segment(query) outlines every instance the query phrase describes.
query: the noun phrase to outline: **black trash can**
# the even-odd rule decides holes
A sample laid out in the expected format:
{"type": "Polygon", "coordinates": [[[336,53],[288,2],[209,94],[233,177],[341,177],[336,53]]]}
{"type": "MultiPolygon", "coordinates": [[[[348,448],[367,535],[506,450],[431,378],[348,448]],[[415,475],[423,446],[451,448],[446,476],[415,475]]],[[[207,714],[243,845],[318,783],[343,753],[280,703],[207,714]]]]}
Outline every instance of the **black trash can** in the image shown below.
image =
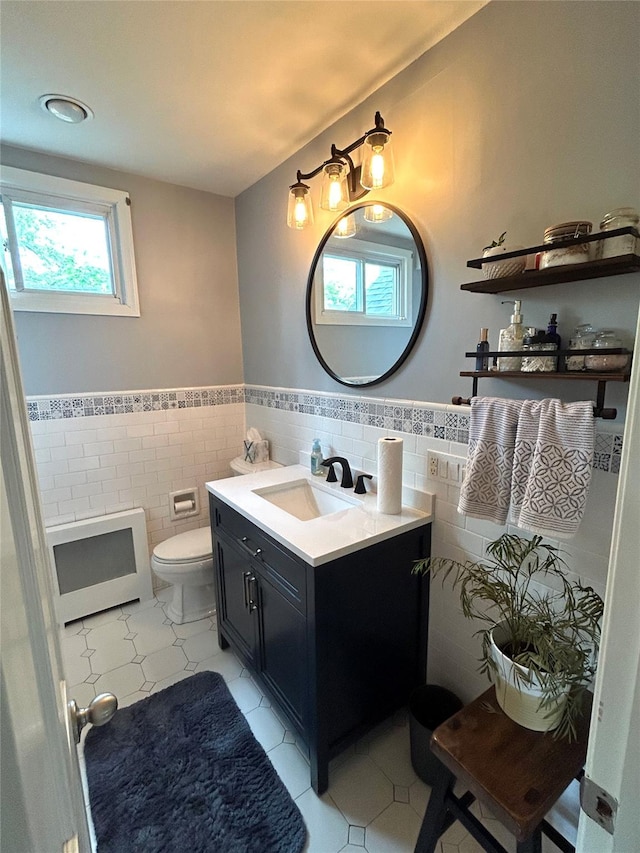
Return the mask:
{"type": "Polygon", "coordinates": [[[451,691],[436,685],[422,685],[413,692],[409,702],[410,746],[412,766],[420,779],[431,786],[435,783],[440,763],[430,749],[429,745],[432,733],[438,726],[463,707],[462,701],[451,691]]]}

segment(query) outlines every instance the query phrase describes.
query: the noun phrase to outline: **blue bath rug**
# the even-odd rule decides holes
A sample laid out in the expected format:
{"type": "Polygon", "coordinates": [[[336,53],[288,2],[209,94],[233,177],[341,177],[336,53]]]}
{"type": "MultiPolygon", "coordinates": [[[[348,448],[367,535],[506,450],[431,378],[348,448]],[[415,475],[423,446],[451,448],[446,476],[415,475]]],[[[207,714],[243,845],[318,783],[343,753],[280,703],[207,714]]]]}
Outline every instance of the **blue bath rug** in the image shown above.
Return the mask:
{"type": "Polygon", "coordinates": [[[96,832],[98,853],[284,853],[300,853],[305,843],[306,828],[298,810],[219,674],[203,671],[117,712],[109,724],[89,730],[84,745],[91,809],[96,832]]]}

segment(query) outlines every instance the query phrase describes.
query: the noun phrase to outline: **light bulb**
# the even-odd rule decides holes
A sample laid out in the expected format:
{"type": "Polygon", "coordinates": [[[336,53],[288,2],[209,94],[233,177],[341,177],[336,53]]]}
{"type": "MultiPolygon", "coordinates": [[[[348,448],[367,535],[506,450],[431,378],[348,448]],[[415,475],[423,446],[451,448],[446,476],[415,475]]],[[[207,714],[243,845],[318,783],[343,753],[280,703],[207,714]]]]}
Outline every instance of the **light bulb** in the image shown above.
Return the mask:
{"type": "Polygon", "coordinates": [[[388,133],[380,131],[369,135],[365,138],[360,180],[361,185],[367,190],[381,189],[393,183],[394,179],[394,170],[392,150],[388,133]]]}
{"type": "Polygon", "coordinates": [[[306,223],[307,219],[307,211],[306,206],[303,199],[298,198],[296,200],[294,212],[294,217],[297,227],[301,227],[306,223]]]}
{"type": "Polygon", "coordinates": [[[356,225],[354,215],[348,215],[341,218],[335,227],[333,234],[334,237],[345,238],[353,236],[356,232],[356,225]]]}
{"type": "Polygon", "coordinates": [[[323,177],[321,191],[320,208],[335,212],[348,208],[348,193],[346,183],[346,179],[347,169],[346,164],[340,161],[333,161],[326,164],[323,171],[323,177]]]}
{"type": "Polygon", "coordinates": [[[382,188],[384,180],[385,164],[382,152],[383,148],[381,146],[374,148],[374,153],[371,159],[371,173],[373,181],[373,188],[382,188]]]}
{"type": "Polygon", "coordinates": [[[390,219],[393,215],[392,210],[382,204],[374,203],[366,206],[364,210],[364,217],[367,222],[377,223],[390,219]]]}
{"type": "Polygon", "coordinates": [[[287,214],[287,226],[293,229],[301,230],[313,223],[313,212],[309,187],[301,182],[298,182],[290,187],[287,214]]]}

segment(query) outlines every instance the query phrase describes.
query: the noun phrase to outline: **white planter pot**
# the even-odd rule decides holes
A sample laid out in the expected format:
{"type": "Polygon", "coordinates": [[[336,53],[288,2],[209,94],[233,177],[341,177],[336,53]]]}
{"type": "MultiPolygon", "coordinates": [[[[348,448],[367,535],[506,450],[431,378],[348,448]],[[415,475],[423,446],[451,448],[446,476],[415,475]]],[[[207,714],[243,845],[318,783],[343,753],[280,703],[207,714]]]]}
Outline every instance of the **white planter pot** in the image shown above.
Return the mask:
{"type": "Polygon", "coordinates": [[[518,250],[523,247],[517,246],[498,246],[484,251],[483,256],[492,260],[482,265],[483,276],[488,279],[506,277],[519,274],[524,271],[526,264],[526,256],[499,260],[500,255],[509,252],[518,250]]]}
{"type": "Polygon", "coordinates": [[[551,731],[557,727],[561,718],[569,688],[561,692],[557,699],[541,708],[543,694],[539,681],[530,670],[514,662],[500,651],[500,647],[508,638],[508,633],[501,623],[493,629],[491,636],[491,656],[497,667],[497,672],[492,673],[498,703],[507,716],[524,727],[536,731],[551,731]]]}

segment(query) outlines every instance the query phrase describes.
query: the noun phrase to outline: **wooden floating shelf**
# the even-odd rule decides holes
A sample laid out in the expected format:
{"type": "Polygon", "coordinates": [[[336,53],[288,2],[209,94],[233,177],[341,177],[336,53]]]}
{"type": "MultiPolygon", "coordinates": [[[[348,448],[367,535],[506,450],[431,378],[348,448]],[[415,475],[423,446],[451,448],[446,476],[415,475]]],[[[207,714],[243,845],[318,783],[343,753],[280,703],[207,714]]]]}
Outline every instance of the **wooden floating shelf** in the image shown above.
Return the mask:
{"type": "Polygon", "coordinates": [[[467,292],[496,294],[504,292],[538,287],[565,282],[585,280],[594,278],[621,275],[629,273],[640,272],[640,256],[635,254],[629,254],[616,257],[575,264],[555,266],[540,270],[529,270],[516,275],[501,278],[485,279],[461,285],[460,289],[467,292]]]}

